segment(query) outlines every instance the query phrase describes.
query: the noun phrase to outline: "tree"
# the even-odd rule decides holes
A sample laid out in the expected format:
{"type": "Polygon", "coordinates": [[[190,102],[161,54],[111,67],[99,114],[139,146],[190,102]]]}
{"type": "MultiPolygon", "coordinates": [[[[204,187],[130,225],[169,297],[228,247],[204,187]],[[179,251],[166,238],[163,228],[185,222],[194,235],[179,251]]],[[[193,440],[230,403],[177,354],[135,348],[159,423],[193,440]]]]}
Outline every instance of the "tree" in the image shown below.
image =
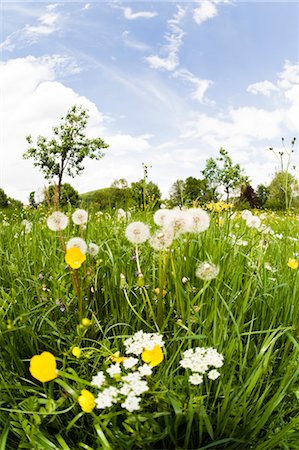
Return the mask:
{"type": "Polygon", "coordinates": [[[8,198],[6,194],[3,189],[0,188],[0,208],[4,208],[8,207],[8,198]]]}
{"type": "Polygon", "coordinates": [[[182,206],[184,203],[184,198],[185,182],[182,180],[176,180],[172,185],[170,189],[170,202],[172,206],[182,206]]]}
{"type": "MultiPolygon", "coordinates": [[[[60,206],[65,206],[69,205],[73,206],[77,206],[79,202],[80,196],[79,198],[79,194],[69,183],[65,183],[61,185],[61,191],[60,206]]],[[[47,204],[51,204],[55,205],[57,202],[56,203],[56,198],[57,194],[56,185],[50,185],[44,192],[45,201],[47,204]]]]}
{"type": "Polygon", "coordinates": [[[281,171],[276,173],[270,184],[268,188],[269,193],[269,197],[267,203],[268,206],[275,209],[288,210],[292,202],[292,199],[296,196],[298,196],[299,187],[297,179],[290,173],[285,171],[281,171]]]}
{"type": "Polygon", "coordinates": [[[239,206],[245,205],[247,208],[247,205],[252,208],[256,208],[260,207],[260,203],[259,202],[256,194],[254,190],[250,184],[244,183],[241,187],[241,193],[239,198],[236,203],[239,206]]]}
{"type": "Polygon", "coordinates": [[[209,184],[211,189],[214,191],[215,195],[219,187],[223,188],[226,195],[226,201],[229,202],[229,196],[232,190],[233,190],[243,182],[249,183],[249,179],[243,174],[243,170],[241,169],[239,164],[234,165],[231,158],[228,153],[225,149],[221,147],[219,151],[220,155],[216,160],[209,158],[206,163],[206,166],[202,172],[209,184]]]}
{"type": "Polygon", "coordinates": [[[40,168],[46,178],[51,180],[57,178],[58,194],[58,202],[60,202],[61,196],[61,189],[63,177],[66,174],[73,178],[77,175],[81,174],[84,169],[83,162],[85,158],[98,159],[103,157],[101,150],[109,146],[100,138],[90,139],[86,137],[86,129],[89,117],[86,109],[80,106],[75,105],[70,108],[65,117],[61,118],[62,124],[53,128],[54,138],[49,140],[42,136],[37,137],[36,146],[33,146],[33,140],[31,134],[25,138],[31,147],[23,154],[24,159],[34,158],[34,166],[40,168]]]}
{"type": "Polygon", "coordinates": [[[156,184],[152,182],[148,182],[145,186],[145,193],[144,190],[144,179],[137,182],[133,182],[131,185],[131,193],[134,204],[140,209],[144,209],[144,205],[149,205],[152,210],[160,205],[161,193],[159,188],[156,184]]]}
{"type": "Polygon", "coordinates": [[[110,187],[112,188],[123,189],[129,188],[128,187],[128,182],[125,178],[121,178],[119,179],[115,179],[112,183],[110,187]]]}
{"type": "Polygon", "coordinates": [[[258,203],[259,203],[260,208],[263,208],[265,205],[267,201],[269,194],[269,190],[265,185],[261,184],[257,186],[256,194],[258,203]]]}

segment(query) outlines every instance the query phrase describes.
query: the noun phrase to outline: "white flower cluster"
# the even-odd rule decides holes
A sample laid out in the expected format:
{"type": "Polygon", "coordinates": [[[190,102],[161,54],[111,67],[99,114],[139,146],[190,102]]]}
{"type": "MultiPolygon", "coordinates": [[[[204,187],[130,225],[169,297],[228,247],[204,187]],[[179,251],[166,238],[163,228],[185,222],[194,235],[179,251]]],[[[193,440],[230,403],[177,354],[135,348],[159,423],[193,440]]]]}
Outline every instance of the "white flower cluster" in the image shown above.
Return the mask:
{"type": "Polygon", "coordinates": [[[184,356],[180,363],[181,366],[186,369],[190,369],[193,373],[189,376],[189,381],[191,384],[198,385],[203,382],[203,375],[207,373],[208,379],[214,380],[218,378],[220,374],[216,369],[221,367],[222,367],[224,358],[222,354],[220,354],[213,348],[208,348],[196,347],[198,348],[186,350],[183,354],[184,356]],[[217,368],[211,370],[212,367],[217,368]]]}
{"type": "Polygon", "coordinates": [[[131,412],[139,409],[141,400],[140,396],[149,389],[147,382],[144,378],[152,373],[152,368],[146,364],[137,367],[139,360],[136,358],[130,357],[124,359],[123,363],[118,363],[112,364],[106,371],[106,376],[102,370],[92,378],[91,384],[101,390],[95,400],[97,409],[103,409],[110,407],[114,404],[120,403],[121,407],[131,412]],[[134,369],[128,373],[128,369],[134,369]]]}
{"type": "Polygon", "coordinates": [[[139,355],[145,350],[152,350],[157,344],[160,348],[164,346],[163,336],[159,334],[155,333],[145,333],[141,330],[136,332],[133,336],[125,340],[124,344],[126,348],[126,354],[132,354],[139,355]]]}

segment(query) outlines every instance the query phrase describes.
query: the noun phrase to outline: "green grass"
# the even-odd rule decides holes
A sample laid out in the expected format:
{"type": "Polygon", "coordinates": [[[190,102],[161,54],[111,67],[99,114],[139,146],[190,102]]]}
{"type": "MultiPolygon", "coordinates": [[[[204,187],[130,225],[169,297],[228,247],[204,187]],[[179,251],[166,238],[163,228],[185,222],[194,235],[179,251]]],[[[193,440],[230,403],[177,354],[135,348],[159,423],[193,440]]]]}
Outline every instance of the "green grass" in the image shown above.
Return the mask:
{"type": "MultiPolygon", "coordinates": [[[[85,241],[99,244],[100,250],[95,258],[88,256],[86,263],[78,270],[85,307],[85,316],[92,320],[91,327],[81,328],[77,299],[58,234],[47,229],[46,218],[50,212],[41,209],[0,217],[0,349],[0,449],[74,450],[125,449],[299,449],[299,286],[298,271],[287,267],[288,257],[298,257],[298,216],[279,216],[269,212],[262,222],[270,226],[276,234],[282,233],[282,239],[247,228],[242,218],[230,219],[230,213],[223,213],[224,226],[217,225],[218,214],[211,214],[210,228],[202,234],[183,234],[175,241],[170,251],[159,255],[147,242],[138,246],[138,254],[144,279],[144,287],[136,275],[135,247],[125,237],[126,223],[116,221],[114,212],[100,216],[91,212],[86,230],[82,231],[85,241]],[[84,414],[77,401],[81,390],[85,388],[96,394],[97,390],[90,386],[91,377],[107,366],[110,356],[117,351],[124,355],[123,340],[139,330],[162,333],[165,341],[164,361],[154,368],[148,380],[149,390],[142,395],[141,410],[130,413],[118,405],[84,414]],[[193,386],[188,381],[188,374],[179,364],[184,351],[195,346],[213,347],[225,356],[220,378],[214,381],[205,378],[203,385],[193,386]],[[41,383],[29,374],[29,359],[45,350],[55,354],[60,376],[53,381],[41,383]],[[196,264],[207,259],[219,265],[220,271],[216,279],[206,282],[195,277],[196,264]],[[230,232],[247,241],[247,246],[233,245],[230,232]],[[33,223],[32,231],[26,235],[21,222],[25,217],[33,223]],[[83,350],[79,360],[70,351],[74,345],[83,350]],[[156,287],[167,291],[165,298],[155,292],[156,287]],[[121,287],[120,274],[126,276],[126,287],[121,287]]],[[[80,234],[79,228],[71,222],[63,233],[65,240],[80,234]]],[[[150,214],[136,213],[132,220],[143,220],[156,230],[150,214]]]]}

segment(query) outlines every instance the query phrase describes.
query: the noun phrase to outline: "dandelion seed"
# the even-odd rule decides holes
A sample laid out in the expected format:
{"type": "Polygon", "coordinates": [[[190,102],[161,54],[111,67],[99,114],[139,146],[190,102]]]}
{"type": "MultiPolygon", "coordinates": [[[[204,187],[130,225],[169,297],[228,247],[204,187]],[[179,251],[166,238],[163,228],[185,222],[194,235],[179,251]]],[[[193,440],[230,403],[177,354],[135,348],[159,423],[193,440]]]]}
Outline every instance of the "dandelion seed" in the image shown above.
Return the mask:
{"type": "Polygon", "coordinates": [[[67,250],[71,248],[77,248],[85,255],[87,251],[87,245],[84,239],[83,239],[79,237],[74,237],[69,240],[66,245],[67,250]]]}
{"type": "Polygon", "coordinates": [[[54,231],[58,231],[62,230],[66,228],[68,224],[68,220],[67,216],[63,213],[58,211],[56,211],[49,216],[47,220],[47,225],[50,230],[54,231]]]}
{"type": "Polygon", "coordinates": [[[197,268],[196,272],[196,276],[201,279],[204,280],[208,281],[213,279],[216,278],[219,272],[219,267],[214,264],[207,262],[201,262],[197,268]]]}
{"type": "Polygon", "coordinates": [[[94,257],[98,254],[99,250],[98,244],[97,246],[95,243],[89,243],[88,246],[88,250],[87,248],[88,253],[94,257]]]}
{"type": "Polygon", "coordinates": [[[139,244],[143,243],[149,238],[150,234],[148,225],[147,225],[142,222],[133,222],[127,226],[125,233],[126,236],[129,241],[134,244],[139,244]]]}
{"type": "Polygon", "coordinates": [[[74,224],[79,225],[84,225],[87,223],[88,219],[88,212],[82,209],[77,209],[72,215],[72,220],[74,224]]]}
{"type": "Polygon", "coordinates": [[[210,220],[209,214],[205,211],[199,208],[193,208],[189,210],[188,209],[188,213],[191,217],[192,221],[192,223],[189,229],[190,232],[199,233],[203,232],[209,228],[210,220]]]}
{"type": "Polygon", "coordinates": [[[168,230],[159,230],[150,238],[149,242],[152,248],[157,251],[163,251],[170,247],[172,245],[173,241],[173,234],[168,230]]]}
{"type": "Polygon", "coordinates": [[[165,209],[160,209],[155,212],[153,218],[154,221],[156,225],[161,226],[163,227],[164,225],[165,218],[173,213],[173,210],[168,209],[164,208],[165,209]]]}

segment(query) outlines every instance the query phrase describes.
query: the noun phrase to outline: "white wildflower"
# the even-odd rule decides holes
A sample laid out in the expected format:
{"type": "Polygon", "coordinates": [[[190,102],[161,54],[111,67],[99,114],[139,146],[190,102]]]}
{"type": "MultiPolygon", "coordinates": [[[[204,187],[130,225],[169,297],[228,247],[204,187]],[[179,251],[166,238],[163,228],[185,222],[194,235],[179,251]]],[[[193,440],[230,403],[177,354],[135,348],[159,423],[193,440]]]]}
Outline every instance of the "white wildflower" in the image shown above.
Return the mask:
{"type": "Polygon", "coordinates": [[[123,365],[125,369],[129,369],[132,368],[138,364],[139,360],[137,358],[131,357],[129,357],[124,360],[123,365]]]}
{"type": "Polygon", "coordinates": [[[149,242],[152,248],[157,251],[161,251],[165,250],[169,247],[170,247],[173,241],[173,236],[171,232],[162,229],[158,231],[150,238],[149,242]]]}
{"type": "Polygon", "coordinates": [[[64,213],[57,211],[53,213],[47,218],[47,225],[50,230],[54,231],[58,231],[62,230],[66,228],[68,224],[68,220],[67,216],[64,213]]]}
{"type": "Polygon", "coordinates": [[[208,378],[212,380],[216,380],[220,375],[219,371],[215,370],[217,369],[211,369],[213,370],[209,371],[208,376],[208,378]]]}
{"type": "Polygon", "coordinates": [[[202,384],[203,380],[203,376],[197,373],[195,373],[189,376],[189,382],[194,385],[197,385],[202,384]]]}
{"type": "Polygon", "coordinates": [[[95,245],[97,244],[91,242],[91,243],[88,244],[88,250],[87,250],[89,254],[93,256],[93,257],[97,255],[99,251],[99,249],[98,245],[95,245]]]}
{"type": "Polygon", "coordinates": [[[112,365],[107,369],[107,373],[113,378],[115,375],[119,375],[121,374],[121,370],[120,365],[121,364],[117,363],[112,365]]]}
{"type": "Polygon", "coordinates": [[[141,399],[138,397],[134,395],[128,395],[128,397],[126,399],[121,405],[124,409],[126,409],[130,412],[132,412],[138,410],[139,410],[140,406],[139,404],[141,399]]]}
{"type": "Polygon", "coordinates": [[[252,215],[252,216],[246,219],[246,225],[250,228],[258,229],[260,227],[261,223],[261,221],[259,217],[257,216],[252,215]]]}
{"type": "Polygon", "coordinates": [[[145,349],[152,350],[157,344],[160,348],[164,346],[163,336],[156,333],[145,333],[141,330],[136,332],[133,336],[125,340],[124,344],[126,348],[126,354],[131,354],[140,355],[145,349]]]}
{"type": "Polygon", "coordinates": [[[66,245],[67,250],[71,248],[79,248],[82,253],[85,254],[86,254],[87,250],[87,245],[84,239],[83,239],[79,237],[74,237],[69,240],[66,245]]]}
{"type": "Polygon", "coordinates": [[[131,243],[136,244],[144,243],[149,237],[150,233],[148,225],[147,225],[142,222],[132,222],[132,223],[128,225],[126,229],[125,234],[127,238],[131,243]]]}
{"type": "Polygon", "coordinates": [[[138,370],[142,377],[143,376],[147,376],[152,374],[152,370],[151,366],[147,364],[144,364],[138,368],[138,370]]]}
{"type": "Polygon", "coordinates": [[[77,225],[84,225],[87,223],[88,219],[88,212],[82,209],[77,209],[72,215],[73,224],[74,223],[77,225]]]}
{"type": "Polygon", "coordinates": [[[97,388],[101,388],[104,383],[106,380],[106,378],[103,372],[104,371],[100,371],[96,374],[98,375],[93,376],[92,379],[91,384],[97,387],[97,388]]]}
{"type": "Polygon", "coordinates": [[[196,276],[201,279],[206,280],[211,280],[217,277],[217,276],[219,272],[219,268],[217,265],[207,262],[203,262],[201,263],[200,263],[196,270],[196,276]]]}
{"type": "Polygon", "coordinates": [[[119,392],[118,389],[113,386],[110,386],[102,391],[102,392],[98,394],[97,398],[95,399],[96,407],[99,409],[103,409],[107,407],[111,407],[114,403],[117,403],[118,399],[119,392]]]}
{"type": "Polygon", "coordinates": [[[196,233],[196,232],[199,233],[204,231],[208,229],[210,222],[210,218],[208,213],[202,209],[200,208],[193,208],[189,210],[188,211],[189,216],[190,214],[192,220],[192,224],[188,231],[196,233]]]}
{"type": "Polygon", "coordinates": [[[247,220],[248,218],[252,217],[252,212],[250,211],[245,209],[245,210],[242,211],[241,216],[243,220],[247,220]]]}
{"type": "Polygon", "coordinates": [[[184,358],[180,361],[180,365],[186,369],[190,369],[191,371],[203,374],[207,372],[210,367],[220,368],[223,364],[223,355],[219,354],[214,348],[206,348],[197,347],[194,349],[189,349],[183,353],[184,358]]]}
{"type": "Polygon", "coordinates": [[[25,231],[24,229],[25,233],[25,234],[29,234],[31,232],[33,225],[31,222],[25,219],[22,222],[23,227],[24,225],[25,231]]]}

